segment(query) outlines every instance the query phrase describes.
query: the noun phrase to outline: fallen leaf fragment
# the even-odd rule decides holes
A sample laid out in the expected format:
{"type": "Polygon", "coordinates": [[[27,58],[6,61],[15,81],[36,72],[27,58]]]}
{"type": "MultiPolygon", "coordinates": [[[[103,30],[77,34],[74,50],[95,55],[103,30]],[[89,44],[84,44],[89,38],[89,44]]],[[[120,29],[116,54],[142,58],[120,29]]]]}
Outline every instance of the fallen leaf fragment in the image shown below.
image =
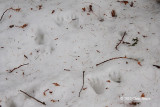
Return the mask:
{"type": "Polygon", "coordinates": [[[88,88],[83,88],[83,90],[86,90],[88,88]]]}
{"type": "Polygon", "coordinates": [[[110,82],[110,80],[107,80],[107,82],[110,82]]]}
{"type": "Polygon", "coordinates": [[[56,86],[61,86],[57,83],[52,83],[56,86]]]}
{"type": "Polygon", "coordinates": [[[16,8],[18,9],[9,8],[17,12],[18,12],[22,9],[20,8],[16,8]]]}
{"type": "Polygon", "coordinates": [[[112,10],[111,13],[112,17],[117,17],[115,10],[112,10]]]}
{"type": "Polygon", "coordinates": [[[28,26],[28,24],[23,24],[25,25],[20,26],[20,28],[24,28],[28,26]]]}
{"type": "Polygon", "coordinates": [[[51,102],[55,102],[57,101],[52,99],[51,102]]]}
{"type": "Polygon", "coordinates": [[[125,5],[129,3],[128,1],[116,1],[118,2],[126,4],[125,5]]]}
{"type": "Polygon", "coordinates": [[[143,66],[140,64],[142,63],[138,61],[138,63],[137,61],[138,65],[143,66]]]}
{"type": "Polygon", "coordinates": [[[48,89],[44,91],[43,94],[45,96],[46,96],[46,92],[50,89],[48,89]]]}
{"type": "Polygon", "coordinates": [[[81,9],[84,11],[85,12],[86,11],[85,7],[81,9]]]}
{"type": "Polygon", "coordinates": [[[145,97],[145,95],[146,94],[142,93],[141,97],[145,97]]]}

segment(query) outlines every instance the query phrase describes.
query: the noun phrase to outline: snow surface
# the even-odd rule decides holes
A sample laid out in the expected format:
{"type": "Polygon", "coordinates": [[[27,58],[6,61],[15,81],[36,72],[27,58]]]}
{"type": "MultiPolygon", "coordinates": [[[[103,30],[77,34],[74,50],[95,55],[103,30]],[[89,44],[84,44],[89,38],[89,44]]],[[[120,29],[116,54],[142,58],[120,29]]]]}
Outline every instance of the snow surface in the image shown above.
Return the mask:
{"type": "Polygon", "coordinates": [[[140,107],[160,107],[160,70],[152,65],[160,65],[160,4],[156,3],[156,0],[128,0],[128,4],[114,0],[0,0],[0,17],[5,10],[12,7],[14,9],[20,8],[20,12],[13,10],[8,10],[4,15],[0,23],[0,105],[3,107],[84,107],[131,107],[135,106],[140,107]],[[125,42],[133,43],[132,39],[138,38],[138,42],[135,46],[131,46],[121,43],[116,51],[115,47],[124,34],[125,30],[127,34],[124,38],[125,42]],[[135,60],[125,59],[116,59],[97,66],[95,65],[97,64],[111,58],[125,56],[139,60],[142,66],[139,65],[135,60]],[[151,100],[142,100],[134,101],[125,99],[124,101],[119,98],[128,98],[126,97],[149,98],[151,100]],[[41,101],[46,103],[46,106],[27,96],[19,90],[25,91],[25,92],[41,101]],[[85,71],[84,76],[84,86],[79,98],[78,96],[83,82],[83,71],[85,71]],[[111,10],[115,10],[117,17],[112,17],[111,10]],[[89,5],[92,5],[93,11],[89,12],[89,5]],[[23,28],[19,27],[25,24],[29,25],[23,28]],[[19,67],[10,73],[8,72],[14,68],[19,67]],[[133,2],[133,8],[129,5],[133,2]],[[11,29],[9,25],[15,25],[11,29]],[[140,104],[132,104],[132,102],[136,102],[140,104]],[[20,67],[18,66],[29,63],[28,64],[20,67]],[[85,11],[81,9],[85,7],[85,11]],[[53,9],[56,11],[52,13],[53,9]]]}

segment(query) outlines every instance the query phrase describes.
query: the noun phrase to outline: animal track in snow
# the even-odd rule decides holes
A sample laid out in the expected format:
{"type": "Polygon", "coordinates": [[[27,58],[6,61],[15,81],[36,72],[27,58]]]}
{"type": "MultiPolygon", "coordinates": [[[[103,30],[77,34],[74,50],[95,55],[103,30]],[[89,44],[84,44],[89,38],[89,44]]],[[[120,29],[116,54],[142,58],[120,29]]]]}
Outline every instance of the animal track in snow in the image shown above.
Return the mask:
{"type": "Polygon", "coordinates": [[[52,40],[48,37],[50,36],[48,35],[43,32],[41,32],[43,31],[39,29],[36,34],[35,41],[35,42],[38,46],[39,48],[35,50],[40,50],[41,53],[44,53],[49,54],[53,52],[54,51],[53,42],[54,41],[50,41],[52,40]]]}
{"type": "Polygon", "coordinates": [[[111,71],[111,73],[109,73],[109,77],[110,77],[112,81],[119,83],[121,83],[121,77],[120,72],[111,71]]]}
{"type": "Polygon", "coordinates": [[[104,93],[105,89],[105,82],[108,75],[107,76],[105,72],[99,74],[99,72],[95,72],[91,74],[89,74],[85,77],[88,78],[89,82],[89,83],[95,92],[96,94],[100,94],[104,93]]]}
{"type": "Polygon", "coordinates": [[[98,78],[94,78],[90,80],[90,84],[93,89],[94,90],[96,94],[100,94],[104,93],[105,87],[104,82],[102,81],[98,78]]]}
{"type": "Polygon", "coordinates": [[[59,26],[61,26],[66,25],[64,26],[68,25],[69,26],[70,25],[74,28],[78,26],[79,24],[79,19],[77,15],[71,11],[67,11],[69,12],[62,12],[61,14],[57,15],[56,20],[55,18],[55,23],[59,26]]]}

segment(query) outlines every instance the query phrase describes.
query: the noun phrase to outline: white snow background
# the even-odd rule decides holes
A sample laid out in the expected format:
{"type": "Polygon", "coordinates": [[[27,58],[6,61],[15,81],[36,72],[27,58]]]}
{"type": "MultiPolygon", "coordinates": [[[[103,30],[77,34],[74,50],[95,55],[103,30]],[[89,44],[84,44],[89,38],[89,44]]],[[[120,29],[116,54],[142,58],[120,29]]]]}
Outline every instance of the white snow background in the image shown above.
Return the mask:
{"type": "Polygon", "coordinates": [[[127,5],[123,2],[117,2],[117,0],[0,0],[0,16],[3,16],[0,22],[0,103],[1,107],[135,107],[160,107],[160,69],[152,65],[160,65],[160,5],[154,0],[128,0],[127,5]],[[118,50],[114,49],[125,32],[126,32],[123,42],[134,43],[133,39],[137,38],[138,42],[133,46],[122,43],[118,46],[118,50]],[[140,62],[130,59],[122,58],[118,59],[114,59],[97,66],[96,64],[115,57],[126,57],[136,59],[140,62]],[[20,91],[21,90],[27,93],[31,96],[45,103],[46,105],[40,103],[20,91]],[[84,76],[84,86],[79,98],[80,89],[82,88],[83,82],[83,71],[85,71],[84,76]],[[131,98],[148,98],[151,100],[136,100],[131,98]],[[115,10],[117,17],[112,17],[111,10],[115,10]],[[89,5],[92,5],[93,11],[90,11],[89,5]],[[13,10],[20,8],[20,11],[13,10]],[[27,64],[29,65],[20,66],[20,65],[27,64]],[[133,1],[133,7],[131,5],[133,1]],[[28,26],[22,26],[26,24],[28,26]]]}

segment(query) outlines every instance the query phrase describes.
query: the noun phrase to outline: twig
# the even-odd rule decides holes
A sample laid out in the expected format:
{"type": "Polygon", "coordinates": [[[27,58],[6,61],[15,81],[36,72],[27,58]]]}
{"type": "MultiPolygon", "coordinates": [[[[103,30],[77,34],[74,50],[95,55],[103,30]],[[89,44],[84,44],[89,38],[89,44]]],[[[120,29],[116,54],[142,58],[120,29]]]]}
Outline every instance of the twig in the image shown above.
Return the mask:
{"type": "Polygon", "coordinates": [[[43,102],[33,97],[25,92],[21,90],[19,91],[23,93],[26,95],[31,98],[44,105],[46,105],[45,102],[43,102]]]}
{"type": "Polygon", "coordinates": [[[152,65],[158,68],[159,70],[160,68],[160,66],[158,65],[152,65]]]}
{"type": "Polygon", "coordinates": [[[0,21],[1,21],[4,15],[7,11],[11,9],[10,7],[9,9],[5,10],[2,15],[0,21]]]}
{"type": "Polygon", "coordinates": [[[125,31],[122,37],[120,41],[119,39],[119,44],[118,42],[115,48],[117,51],[118,49],[118,47],[122,42],[126,34],[126,33],[125,31]]]}
{"type": "Polygon", "coordinates": [[[85,71],[83,71],[83,84],[81,89],[79,93],[79,98],[82,90],[83,90],[84,84],[84,75],[85,71]]]}
{"type": "Polygon", "coordinates": [[[138,65],[142,66],[139,60],[138,59],[130,58],[129,58],[125,56],[126,57],[115,57],[104,61],[100,63],[96,64],[96,66],[98,66],[104,63],[112,60],[121,59],[128,59],[136,61],[138,64],[138,65]]]}
{"type": "Polygon", "coordinates": [[[21,8],[13,9],[12,7],[7,9],[3,12],[3,13],[0,19],[0,21],[1,21],[5,13],[9,10],[13,10],[17,12],[19,12],[21,8]]]}
{"type": "Polygon", "coordinates": [[[17,67],[11,70],[9,70],[9,73],[11,73],[15,70],[25,65],[28,65],[29,63],[25,64],[24,64],[17,67]]]}

